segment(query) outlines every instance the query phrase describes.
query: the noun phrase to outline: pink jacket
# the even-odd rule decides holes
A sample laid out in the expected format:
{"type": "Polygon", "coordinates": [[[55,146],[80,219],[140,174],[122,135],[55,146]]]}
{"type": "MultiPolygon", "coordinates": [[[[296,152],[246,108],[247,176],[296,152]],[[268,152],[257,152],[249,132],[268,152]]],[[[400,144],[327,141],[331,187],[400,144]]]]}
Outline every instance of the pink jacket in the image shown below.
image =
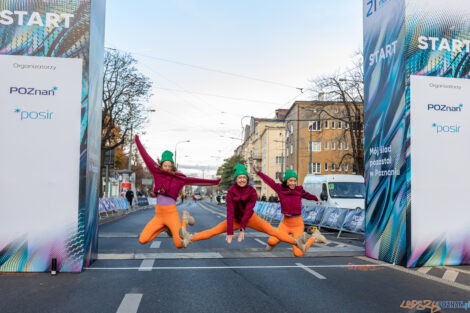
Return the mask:
{"type": "Polygon", "coordinates": [[[318,201],[317,197],[305,191],[302,186],[296,186],[295,190],[287,187],[283,187],[282,184],[276,182],[268,176],[260,171],[257,173],[261,179],[275,191],[276,191],[279,197],[281,205],[281,213],[287,215],[300,215],[302,212],[302,203],[301,199],[304,198],[308,200],[313,200],[318,201]]]}
{"type": "Polygon", "coordinates": [[[242,188],[235,184],[230,187],[227,194],[227,235],[233,235],[233,223],[234,217],[240,224],[240,228],[245,229],[248,222],[254,212],[253,209],[256,203],[257,199],[257,195],[256,190],[252,187],[248,185],[242,188]]]}
{"type": "Polygon", "coordinates": [[[154,179],[154,192],[160,194],[166,195],[176,200],[180,192],[185,185],[216,185],[220,183],[220,179],[215,180],[201,179],[197,178],[187,177],[181,173],[176,173],[176,174],[158,169],[157,164],[148,154],[142,145],[138,136],[135,137],[136,144],[141,155],[147,167],[151,173],[154,179]]]}

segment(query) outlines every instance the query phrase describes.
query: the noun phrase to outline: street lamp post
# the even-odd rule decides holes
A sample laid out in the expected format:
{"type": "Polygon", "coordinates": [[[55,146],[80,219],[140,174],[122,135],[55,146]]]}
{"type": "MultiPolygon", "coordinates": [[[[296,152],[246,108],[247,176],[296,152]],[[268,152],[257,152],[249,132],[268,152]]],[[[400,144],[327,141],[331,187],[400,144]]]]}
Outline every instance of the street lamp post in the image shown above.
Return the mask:
{"type": "Polygon", "coordinates": [[[174,158],[175,163],[175,167],[177,167],[177,148],[178,144],[183,143],[189,143],[190,141],[191,140],[186,140],[184,141],[180,141],[176,143],[175,148],[175,155],[174,153],[175,159],[174,158]]]}

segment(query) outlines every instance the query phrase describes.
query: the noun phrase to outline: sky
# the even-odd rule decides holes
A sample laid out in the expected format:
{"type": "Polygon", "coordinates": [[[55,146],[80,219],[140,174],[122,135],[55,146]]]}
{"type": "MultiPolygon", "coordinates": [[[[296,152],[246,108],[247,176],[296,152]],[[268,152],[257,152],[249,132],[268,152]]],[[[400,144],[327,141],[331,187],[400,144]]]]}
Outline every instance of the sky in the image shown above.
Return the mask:
{"type": "Polygon", "coordinates": [[[186,166],[205,167],[204,176],[213,175],[216,167],[221,165],[225,159],[233,155],[234,149],[241,143],[242,125],[249,122],[248,116],[272,118],[276,109],[290,107],[294,100],[310,100],[314,96],[307,91],[313,79],[321,75],[344,71],[351,66],[351,58],[357,50],[362,49],[362,1],[356,0],[191,0],[141,0],[135,1],[111,0],[107,2],[105,46],[131,53],[138,60],[138,69],[153,81],[152,96],[148,105],[156,111],[149,116],[149,122],[141,139],[151,156],[157,158],[165,150],[177,151],[177,162],[184,173],[203,175],[202,171],[184,168],[186,166]],[[298,88],[304,88],[302,94],[298,88]]]}

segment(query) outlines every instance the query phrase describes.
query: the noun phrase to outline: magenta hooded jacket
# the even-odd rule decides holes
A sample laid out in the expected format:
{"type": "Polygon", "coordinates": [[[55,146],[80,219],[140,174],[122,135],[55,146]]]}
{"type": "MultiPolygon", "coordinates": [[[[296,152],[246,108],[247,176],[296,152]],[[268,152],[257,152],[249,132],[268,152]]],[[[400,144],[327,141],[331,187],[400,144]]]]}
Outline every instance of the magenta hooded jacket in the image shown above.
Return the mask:
{"type": "Polygon", "coordinates": [[[158,169],[157,164],[148,154],[144,148],[140,141],[139,136],[135,136],[136,144],[141,155],[146,165],[153,177],[154,181],[154,191],[156,194],[160,194],[168,196],[176,200],[180,192],[185,185],[216,185],[220,183],[220,179],[212,180],[187,177],[181,173],[176,173],[176,174],[158,169]]]}

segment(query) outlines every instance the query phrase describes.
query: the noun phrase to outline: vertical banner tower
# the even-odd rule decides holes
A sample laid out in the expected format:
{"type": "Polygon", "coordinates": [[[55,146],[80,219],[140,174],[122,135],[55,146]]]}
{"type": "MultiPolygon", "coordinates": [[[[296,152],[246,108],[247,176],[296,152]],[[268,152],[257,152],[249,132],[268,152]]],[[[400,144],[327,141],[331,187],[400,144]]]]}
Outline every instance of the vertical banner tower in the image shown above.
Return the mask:
{"type": "Polygon", "coordinates": [[[470,264],[470,209],[465,195],[470,189],[470,167],[466,166],[470,150],[470,66],[470,2],[462,0],[363,0],[364,24],[365,144],[366,214],[366,256],[409,267],[424,266],[470,264]]]}
{"type": "Polygon", "coordinates": [[[98,202],[100,158],[102,81],[103,75],[105,0],[36,1],[16,0],[0,0],[0,100],[0,128],[2,151],[0,162],[0,187],[2,198],[0,209],[0,272],[38,272],[50,270],[52,258],[57,260],[57,270],[64,272],[79,272],[95,258],[97,246],[98,202]]]}

